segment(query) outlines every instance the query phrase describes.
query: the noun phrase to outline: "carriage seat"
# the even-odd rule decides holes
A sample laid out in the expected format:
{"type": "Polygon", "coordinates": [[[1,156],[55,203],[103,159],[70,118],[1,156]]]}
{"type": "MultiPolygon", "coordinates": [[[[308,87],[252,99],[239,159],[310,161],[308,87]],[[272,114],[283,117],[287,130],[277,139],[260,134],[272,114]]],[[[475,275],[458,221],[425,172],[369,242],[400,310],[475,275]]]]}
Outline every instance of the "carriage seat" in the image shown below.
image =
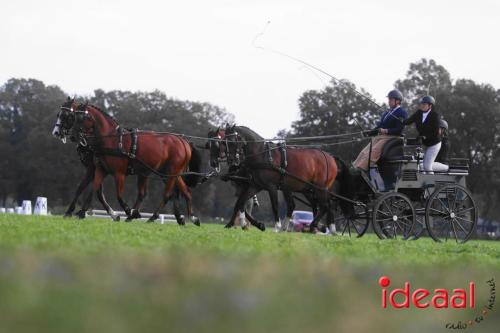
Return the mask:
{"type": "Polygon", "coordinates": [[[404,158],[404,137],[397,137],[399,138],[394,138],[386,142],[383,148],[378,164],[381,163],[400,160],[404,158]]]}

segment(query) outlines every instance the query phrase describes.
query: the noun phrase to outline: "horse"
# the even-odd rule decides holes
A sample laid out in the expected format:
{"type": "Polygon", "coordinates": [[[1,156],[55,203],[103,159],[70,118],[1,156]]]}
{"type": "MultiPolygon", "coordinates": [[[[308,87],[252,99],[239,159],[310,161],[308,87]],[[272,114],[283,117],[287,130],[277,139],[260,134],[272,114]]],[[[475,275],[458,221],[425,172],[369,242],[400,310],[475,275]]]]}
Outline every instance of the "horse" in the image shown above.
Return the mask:
{"type": "MultiPolygon", "coordinates": [[[[159,212],[174,195],[176,189],[180,191],[186,200],[188,217],[196,225],[200,225],[199,219],[192,215],[192,197],[188,186],[193,186],[198,182],[201,163],[201,154],[185,139],[175,134],[162,134],[150,131],[129,130],[121,128],[117,121],[110,115],[97,107],[87,103],[79,105],[73,113],[74,118],[70,138],[92,148],[96,161],[96,168],[93,181],[92,190],[89,194],[82,209],[87,210],[92,200],[92,195],[101,185],[106,174],[112,174],[115,180],[117,200],[126,213],[128,221],[141,217],[139,210],[146,193],[148,176],[152,173],[160,176],[163,180],[165,185],[163,198],[158,208],[148,221],[153,222],[159,217],[159,212]],[[125,178],[131,172],[138,174],[138,193],[136,201],[131,210],[122,198],[125,178]],[[189,167],[191,173],[182,177],[189,167]]],[[[174,196],[174,210],[176,201],[174,196]]],[[[178,224],[182,224],[178,217],[178,224]]]]}
{"type": "MultiPolygon", "coordinates": [[[[85,168],[85,173],[84,177],[80,182],[75,192],[75,194],[69,206],[64,215],[64,217],[71,217],[75,209],[77,201],[81,194],[93,180],[95,171],[94,156],[93,151],[88,147],[78,143],[77,150],[81,162],[85,168]]],[[[52,132],[53,136],[59,139],[64,143],[66,143],[66,139],[73,124],[74,119],[67,111],[71,112],[77,108],[79,104],[69,97],[61,106],[61,110],[57,115],[57,120],[52,132]]],[[[120,221],[120,216],[114,212],[106,200],[103,193],[103,186],[101,185],[97,191],[97,196],[104,208],[114,221],[120,221]]],[[[80,218],[85,218],[85,210],[80,210],[75,214],[80,218]]]]}
{"type": "MultiPolygon", "coordinates": [[[[218,127],[217,129],[208,131],[208,141],[206,142],[205,149],[208,149],[210,157],[209,161],[210,167],[215,169],[217,173],[220,172],[220,162],[227,161],[227,141],[225,135],[225,130],[218,127]]],[[[245,174],[245,170],[239,166],[231,165],[227,174],[222,175],[220,178],[225,181],[230,179],[237,190],[237,195],[238,197],[244,187],[244,183],[248,183],[252,180],[245,174]]],[[[265,229],[265,225],[255,220],[247,208],[251,203],[253,199],[249,199],[245,204],[244,209],[240,211],[240,220],[244,213],[245,217],[250,221],[252,225],[256,226],[263,231],[265,229]]],[[[283,191],[283,195],[286,202],[287,208],[286,218],[290,221],[293,212],[296,206],[292,193],[287,191],[283,191]]],[[[313,215],[315,215],[317,211],[317,207],[316,203],[312,201],[312,196],[306,195],[307,202],[299,198],[295,198],[303,202],[311,207],[313,211],[313,215]]],[[[229,228],[234,225],[234,221],[229,221],[225,227],[229,228]]],[[[256,184],[252,184],[255,188],[256,184]]]]}
{"type": "MultiPolygon", "coordinates": [[[[225,134],[227,149],[227,158],[228,164],[241,167],[252,180],[252,184],[245,187],[238,199],[233,212],[233,218],[241,208],[243,203],[250,197],[262,189],[269,193],[275,222],[275,229],[281,229],[281,223],[278,212],[277,190],[279,189],[285,192],[299,192],[306,196],[311,203],[315,202],[319,208],[310,227],[311,231],[317,231],[317,226],[324,214],[328,213],[327,225],[329,229],[333,219],[331,206],[332,196],[330,190],[335,182],[339,183],[335,187],[339,195],[345,198],[351,197],[350,188],[350,175],[348,167],[341,159],[319,149],[315,148],[301,148],[266,142],[262,137],[246,126],[226,126],[225,134]]],[[[355,209],[350,201],[340,200],[341,209],[346,216],[350,216],[355,209]]]]}

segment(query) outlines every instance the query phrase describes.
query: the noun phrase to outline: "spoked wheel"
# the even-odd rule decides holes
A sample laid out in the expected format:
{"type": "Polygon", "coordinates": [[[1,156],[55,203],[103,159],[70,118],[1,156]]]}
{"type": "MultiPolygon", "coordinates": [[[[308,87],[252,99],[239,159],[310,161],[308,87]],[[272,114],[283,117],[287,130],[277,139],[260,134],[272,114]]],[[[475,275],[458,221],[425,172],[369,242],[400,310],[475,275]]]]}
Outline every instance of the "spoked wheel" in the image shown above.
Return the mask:
{"type": "Polygon", "coordinates": [[[477,223],[478,213],[475,203],[469,191],[465,188],[459,185],[452,184],[444,186],[436,190],[430,197],[426,205],[425,220],[428,231],[430,235],[435,241],[439,242],[443,240],[447,241],[450,238],[454,238],[457,243],[464,243],[471,237],[474,232],[477,223]]]}
{"type": "Polygon", "coordinates": [[[412,235],[411,233],[408,237],[409,240],[416,240],[422,236],[425,235],[426,231],[425,214],[425,201],[424,203],[420,202],[418,202],[414,205],[415,213],[415,222],[413,228],[412,235]]]}
{"type": "Polygon", "coordinates": [[[375,232],[380,239],[393,238],[400,238],[407,239],[411,234],[415,221],[415,211],[410,200],[406,195],[396,192],[391,192],[383,195],[375,201],[372,217],[373,228],[375,232]]]}
{"type": "Polygon", "coordinates": [[[354,206],[354,215],[347,217],[343,215],[335,220],[336,229],[338,234],[343,235],[341,236],[347,235],[351,238],[354,234],[357,237],[362,237],[366,232],[368,228],[369,224],[369,212],[368,207],[364,206],[354,206]]]}

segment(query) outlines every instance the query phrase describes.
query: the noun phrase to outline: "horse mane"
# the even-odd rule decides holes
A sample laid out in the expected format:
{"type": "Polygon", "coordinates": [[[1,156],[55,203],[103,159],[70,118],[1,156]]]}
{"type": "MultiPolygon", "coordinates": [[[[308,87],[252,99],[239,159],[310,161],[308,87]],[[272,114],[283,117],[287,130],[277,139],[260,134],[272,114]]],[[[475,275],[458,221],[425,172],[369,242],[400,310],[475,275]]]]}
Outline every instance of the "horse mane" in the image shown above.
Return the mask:
{"type": "Polygon", "coordinates": [[[95,109],[101,113],[102,115],[118,124],[118,122],[114,117],[97,106],[93,104],[91,104],[87,105],[95,109]]]}
{"type": "Polygon", "coordinates": [[[251,129],[245,126],[236,126],[236,127],[240,133],[241,132],[248,136],[249,136],[254,140],[263,140],[263,137],[262,137],[254,131],[251,129]]]}

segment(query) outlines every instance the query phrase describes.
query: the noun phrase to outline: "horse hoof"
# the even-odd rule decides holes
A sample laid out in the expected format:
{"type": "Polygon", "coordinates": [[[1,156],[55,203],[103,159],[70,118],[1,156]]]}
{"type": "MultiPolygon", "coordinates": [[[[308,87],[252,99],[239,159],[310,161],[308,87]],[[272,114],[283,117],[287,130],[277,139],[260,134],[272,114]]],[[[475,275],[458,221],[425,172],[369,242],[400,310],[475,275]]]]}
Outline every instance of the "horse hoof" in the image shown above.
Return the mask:
{"type": "Polygon", "coordinates": [[[200,223],[200,219],[196,217],[197,218],[193,219],[194,226],[195,225],[199,227],[201,225],[200,223]]]}
{"type": "Polygon", "coordinates": [[[265,224],[261,223],[257,226],[259,230],[264,231],[266,230],[265,224]]]}
{"type": "Polygon", "coordinates": [[[130,214],[131,219],[140,219],[142,217],[140,213],[137,209],[133,209],[131,212],[131,216],[130,214]]]}
{"type": "Polygon", "coordinates": [[[231,224],[227,224],[223,227],[227,229],[232,228],[232,225],[231,224]]]}
{"type": "Polygon", "coordinates": [[[86,215],[86,212],[82,210],[78,211],[75,215],[80,219],[85,219],[86,215]]]}
{"type": "Polygon", "coordinates": [[[158,217],[153,215],[153,216],[150,217],[147,221],[148,223],[152,223],[155,222],[158,217]]]}
{"type": "Polygon", "coordinates": [[[120,216],[118,215],[111,215],[112,220],[116,222],[119,222],[120,220],[120,216]]]}
{"type": "Polygon", "coordinates": [[[185,219],[183,218],[181,218],[177,220],[178,225],[184,226],[185,224],[185,219]]]}
{"type": "Polygon", "coordinates": [[[68,212],[66,212],[63,217],[64,218],[71,218],[72,217],[72,213],[68,212]]]}
{"type": "Polygon", "coordinates": [[[127,219],[126,217],[125,222],[132,222],[133,221],[133,217],[131,216],[127,216],[127,219]]]}
{"type": "Polygon", "coordinates": [[[314,234],[318,234],[320,232],[318,228],[316,227],[314,227],[310,229],[310,233],[314,234]]]}

